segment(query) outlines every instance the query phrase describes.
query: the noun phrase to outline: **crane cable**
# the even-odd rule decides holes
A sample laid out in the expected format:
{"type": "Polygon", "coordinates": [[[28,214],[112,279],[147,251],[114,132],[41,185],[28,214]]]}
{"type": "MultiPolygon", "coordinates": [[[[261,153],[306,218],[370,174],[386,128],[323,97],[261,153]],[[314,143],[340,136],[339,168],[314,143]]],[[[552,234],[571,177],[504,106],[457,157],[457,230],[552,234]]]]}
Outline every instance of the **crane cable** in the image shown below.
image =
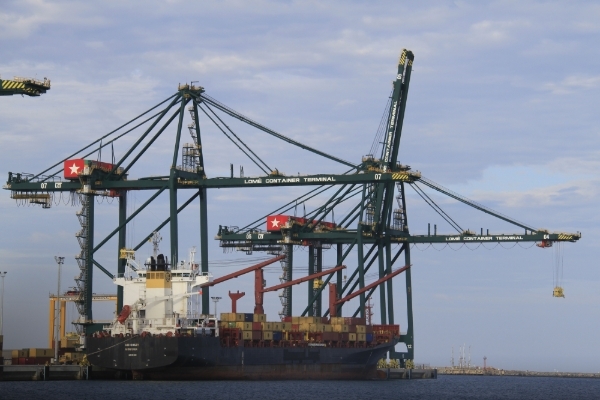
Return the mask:
{"type": "Polygon", "coordinates": [[[563,253],[563,247],[561,242],[555,242],[553,248],[554,246],[554,255],[553,278],[553,297],[560,297],[565,298],[562,285],[563,285],[563,260],[564,262],[563,253]]]}

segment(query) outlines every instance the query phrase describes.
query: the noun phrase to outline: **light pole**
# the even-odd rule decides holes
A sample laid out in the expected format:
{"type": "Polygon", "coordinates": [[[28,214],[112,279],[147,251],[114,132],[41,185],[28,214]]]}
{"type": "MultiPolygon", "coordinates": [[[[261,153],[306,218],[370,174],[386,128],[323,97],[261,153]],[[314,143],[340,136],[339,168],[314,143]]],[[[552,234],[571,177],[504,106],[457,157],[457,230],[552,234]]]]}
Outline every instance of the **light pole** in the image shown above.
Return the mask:
{"type": "Polygon", "coordinates": [[[216,319],[217,317],[217,305],[218,301],[223,297],[219,297],[215,296],[216,297],[212,297],[210,298],[214,301],[215,305],[214,311],[215,317],[216,319]]]}
{"type": "Polygon", "coordinates": [[[61,271],[61,267],[64,263],[64,257],[55,256],[55,260],[58,265],[58,281],[56,303],[56,311],[55,316],[56,314],[55,327],[55,361],[57,364],[59,359],[58,352],[59,354],[60,332],[60,289],[61,271]]]}
{"type": "Polygon", "coordinates": [[[3,271],[5,272],[0,272],[0,276],[2,279],[0,299],[1,303],[0,308],[0,336],[4,335],[3,334],[3,315],[4,295],[4,279],[7,273],[7,271],[3,271]]]}

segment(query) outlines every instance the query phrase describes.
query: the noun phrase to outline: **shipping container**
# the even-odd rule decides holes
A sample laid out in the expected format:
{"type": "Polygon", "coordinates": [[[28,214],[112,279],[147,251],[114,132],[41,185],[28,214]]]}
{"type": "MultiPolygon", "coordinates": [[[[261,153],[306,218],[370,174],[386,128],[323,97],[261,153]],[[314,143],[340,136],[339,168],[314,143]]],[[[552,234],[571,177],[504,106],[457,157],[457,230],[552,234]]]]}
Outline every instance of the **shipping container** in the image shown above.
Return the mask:
{"type": "Polygon", "coordinates": [[[252,340],[253,336],[252,333],[252,331],[244,331],[243,330],[242,335],[243,340],[252,340]]]}
{"type": "Polygon", "coordinates": [[[343,325],[335,324],[337,325],[333,325],[333,330],[334,332],[343,333],[348,333],[349,331],[349,326],[347,325],[343,325]]]}
{"type": "Polygon", "coordinates": [[[301,322],[299,325],[299,330],[303,332],[308,332],[311,324],[306,322],[301,322]]]}
{"type": "Polygon", "coordinates": [[[356,341],[357,337],[356,338],[357,334],[355,333],[349,333],[349,339],[347,339],[351,342],[352,342],[356,341]]]}
{"type": "Polygon", "coordinates": [[[280,331],[273,331],[272,334],[272,340],[275,341],[281,341],[283,337],[283,333],[280,331]]]}
{"type": "Polygon", "coordinates": [[[366,334],[364,333],[358,333],[356,334],[357,338],[357,341],[361,342],[365,342],[366,340],[366,334]]]}
{"type": "Polygon", "coordinates": [[[324,332],[323,335],[323,339],[324,341],[335,342],[339,341],[339,335],[341,334],[334,332],[324,332]]]}
{"type": "Polygon", "coordinates": [[[300,324],[300,317],[292,317],[292,323],[295,324],[300,324]]]}
{"type": "Polygon", "coordinates": [[[273,332],[271,331],[263,331],[262,334],[262,340],[273,340],[273,332]]]}
{"type": "Polygon", "coordinates": [[[231,313],[221,313],[220,320],[226,322],[232,322],[231,315],[231,313]]]}
{"type": "Polygon", "coordinates": [[[253,328],[253,323],[251,322],[236,322],[234,327],[241,330],[252,330],[253,328]]]}
{"type": "Polygon", "coordinates": [[[31,357],[28,359],[30,364],[35,365],[44,365],[51,362],[52,358],[53,357],[31,357]]]}
{"type": "Polygon", "coordinates": [[[286,323],[292,323],[292,321],[293,317],[289,316],[285,316],[284,318],[283,316],[283,322],[286,323]]]}
{"type": "Polygon", "coordinates": [[[260,330],[253,330],[252,333],[252,340],[262,340],[262,331],[260,330]]]}
{"type": "Polygon", "coordinates": [[[253,314],[253,322],[260,322],[258,323],[266,322],[266,315],[264,314],[253,314]]]}
{"type": "Polygon", "coordinates": [[[19,350],[12,350],[11,352],[11,356],[14,360],[14,358],[18,358],[19,356],[19,350]]]}
{"type": "Polygon", "coordinates": [[[300,330],[300,325],[298,324],[292,324],[291,327],[291,331],[294,332],[299,332],[300,330]]]}
{"type": "Polygon", "coordinates": [[[308,316],[304,316],[306,317],[300,317],[300,323],[314,324],[319,323],[320,323],[320,317],[308,316]]]}
{"type": "Polygon", "coordinates": [[[264,331],[272,331],[273,329],[272,323],[270,322],[262,322],[261,325],[261,329],[264,331]]]}
{"type": "Polygon", "coordinates": [[[373,335],[374,337],[373,333],[367,333],[365,334],[366,336],[366,342],[370,343],[371,342],[373,341],[373,335]]]}
{"type": "Polygon", "coordinates": [[[79,342],[79,336],[67,336],[61,338],[60,345],[61,348],[73,348],[78,346],[79,342]]]}
{"type": "Polygon", "coordinates": [[[227,327],[230,328],[236,328],[237,324],[236,322],[227,322],[227,327]]]}
{"type": "Polygon", "coordinates": [[[338,334],[340,335],[340,340],[343,341],[349,341],[349,335],[351,334],[347,333],[342,333],[338,334]]]}
{"type": "Polygon", "coordinates": [[[349,317],[344,317],[344,323],[348,325],[366,325],[366,320],[365,318],[349,317]]]}
{"type": "Polygon", "coordinates": [[[329,324],[324,324],[323,327],[323,331],[326,332],[333,332],[333,326],[329,324]]]}
{"type": "Polygon", "coordinates": [[[377,334],[386,334],[398,336],[400,333],[400,329],[399,325],[373,325],[373,332],[377,334]]]}
{"type": "Polygon", "coordinates": [[[18,350],[18,357],[21,358],[25,358],[29,356],[29,349],[20,349],[22,350],[18,350]]]}
{"type": "Polygon", "coordinates": [[[366,332],[364,333],[373,333],[373,326],[371,325],[366,325],[365,328],[366,326],[366,332]]]}
{"type": "Polygon", "coordinates": [[[252,313],[246,313],[244,314],[245,316],[245,320],[243,321],[248,322],[254,322],[254,314],[252,313]]]}
{"type": "Polygon", "coordinates": [[[253,322],[252,325],[252,330],[262,330],[262,326],[261,322],[253,322]]]}
{"type": "Polygon", "coordinates": [[[283,322],[282,325],[282,330],[285,331],[291,331],[292,329],[292,323],[290,322],[283,322]]]}
{"type": "Polygon", "coordinates": [[[319,323],[315,324],[310,324],[309,327],[309,332],[315,333],[318,332],[323,332],[323,324],[319,323]]]}
{"type": "Polygon", "coordinates": [[[54,355],[54,350],[49,348],[30,348],[29,351],[29,357],[37,358],[38,357],[53,357],[54,355]]]}
{"type": "Polygon", "coordinates": [[[235,322],[245,322],[245,314],[243,313],[235,313],[235,322]]]}
{"type": "Polygon", "coordinates": [[[321,317],[321,318],[320,322],[324,324],[328,324],[329,322],[329,318],[327,317],[321,317]]]}
{"type": "Polygon", "coordinates": [[[356,325],[356,333],[366,333],[366,326],[364,325],[356,325]]]}

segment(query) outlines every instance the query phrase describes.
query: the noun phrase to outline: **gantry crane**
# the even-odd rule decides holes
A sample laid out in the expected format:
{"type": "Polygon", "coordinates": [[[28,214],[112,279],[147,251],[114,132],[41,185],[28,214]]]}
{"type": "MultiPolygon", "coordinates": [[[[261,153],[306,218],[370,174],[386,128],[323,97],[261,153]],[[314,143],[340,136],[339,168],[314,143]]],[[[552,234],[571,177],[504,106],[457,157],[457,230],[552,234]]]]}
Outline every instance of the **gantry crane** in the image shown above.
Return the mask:
{"type": "MultiPolygon", "coordinates": [[[[298,142],[256,122],[207,95],[201,86],[180,84],[176,93],[130,121],[37,174],[10,173],[5,187],[17,201],[39,203],[50,208],[53,197],[66,193],[77,194],[83,209],[77,214],[82,226],[77,236],[82,249],[77,258],[82,272],[78,278],[80,322],[88,335],[100,327],[93,326],[91,288],[94,265],[112,279],[114,274],[94,260],[94,254],[114,236],[118,234],[118,250],[115,254],[118,275],[125,271],[126,255],[130,250],[124,250],[127,225],[163,192],[169,194],[169,216],[147,235],[132,250],[140,249],[154,233],[169,225],[171,266],[178,263],[178,214],[198,197],[200,209],[200,269],[208,273],[208,236],[207,215],[208,189],[231,188],[301,186],[314,187],[307,193],[243,227],[220,226],[217,235],[221,247],[247,252],[264,251],[280,256],[283,270],[282,282],[283,316],[292,316],[292,290],[294,262],[294,247],[308,246],[308,301],[302,315],[342,315],[344,302],[359,296],[359,306],[354,315],[365,316],[365,299],[379,290],[381,324],[394,323],[394,298],[393,277],[403,273],[405,277],[407,329],[399,338],[407,347],[407,352],[390,355],[404,363],[414,358],[414,348],[410,244],[416,243],[531,242],[578,241],[580,233],[551,233],[530,227],[467,199],[423,177],[419,172],[397,162],[413,60],[413,52],[402,50],[384,129],[382,133],[383,146],[377,158],[373,150],[358,163],[350,162],[298,142]],[[232,117],[283,141],[345,166],[349,169],[343,174],[287,175],[270,167],[223,121],[222,116],[232,117]],[[201,112],[263,172],[257,177],[209,177],[204,159],[199,116],[201,112]],[[492,235],[464,230],[431,200],[419,185],[426,186],[523,229],[523,233],[492,235]],[[405,188],[411,187],[458,231],[453,235],[438,235],[436,230],[425,235],[409,234],[405,188]],[[133,179],[128,175],[136,163],[176,119],[173,155],[168,174],[133,179]],[[118,198],[119,224],[108,236],[98,242],[94,239],[94,198],[100,196],[118,198]],[[86,159],[126,135],[142,131],[138,138],[120,159],[110,164],[86,159]],[[324,204],[302,217],[295,217],[285,214],[297,205],[329,191],[334,192],[324,204]],[[324,271],[322,250],[334,246],[336,251],[336,266],[349,265],[353,270],[345,282],[340,268],[324,271]],[[132,214],[127,216],[127,193],[131,190],[149,190],[155,193],[132,214]],[[341,217],[336,224],[325,220],[336,208],[350,201],[355,202],[352,210],[341,217]],[[192,121],[188,126],[193,143],[181,144],[187,105],[192,121]],[[366,285],[365,274],[374,264],[378,269],[378,280],[366,285]],[[330,289],[329,309],[323,314],[321,296],[326,287],[330,289]],[[180,205],[179,192],[187,189],[194,193],[180,205]],[[405,259],[399,268],[394,266],[401,254],[405,259]],[[357,254],[356,262],[351,262],[349,256],[354,249],[357,254]],[[273,225],[263,229],[265,219],[273,225]]],[[[202,289],[202,313],[209,314],[209,287],[202,289]]],[[[122,307],[122,292],[118,291],[118,309],[122,307]]]]}
{"type": "Polygon", "coordinates": [[[50,80],[46,78],[42,82],[33,78],[14,77],[12,80],[4,80],[0,78],[0,96],[6,96],[18,94],[25,95],[32,97],[36,97],[47,92],[46,91],[50,89],[50,80]]]}

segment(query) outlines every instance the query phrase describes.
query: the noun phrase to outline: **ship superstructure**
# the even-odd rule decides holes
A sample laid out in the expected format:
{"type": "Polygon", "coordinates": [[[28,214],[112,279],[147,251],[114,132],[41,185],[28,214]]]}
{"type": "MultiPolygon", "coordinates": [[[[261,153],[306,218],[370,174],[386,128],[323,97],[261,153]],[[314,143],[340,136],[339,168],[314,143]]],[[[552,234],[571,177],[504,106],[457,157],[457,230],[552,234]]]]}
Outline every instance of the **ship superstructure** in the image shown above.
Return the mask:
{"type": "Polygon", "coordinates": [[[163,254],[154,255],[148,258],[142,268],[138,265],[131,253],[126,253],[127,264],[125,273],[113,279],[114,283],[123,288],[123,298],[124,306],[117,318],[106,331],[110,336],[155,335],[173,335],[192,326],[197,326],[199,321],[203,320],[199,312],[199,304],[200,286],[212,282],[212,274],[200,272],[199,265],[194,262],[195,249],[191,249],[190,254],[190,261],[182,261],[173,267],[163,254]]]}

